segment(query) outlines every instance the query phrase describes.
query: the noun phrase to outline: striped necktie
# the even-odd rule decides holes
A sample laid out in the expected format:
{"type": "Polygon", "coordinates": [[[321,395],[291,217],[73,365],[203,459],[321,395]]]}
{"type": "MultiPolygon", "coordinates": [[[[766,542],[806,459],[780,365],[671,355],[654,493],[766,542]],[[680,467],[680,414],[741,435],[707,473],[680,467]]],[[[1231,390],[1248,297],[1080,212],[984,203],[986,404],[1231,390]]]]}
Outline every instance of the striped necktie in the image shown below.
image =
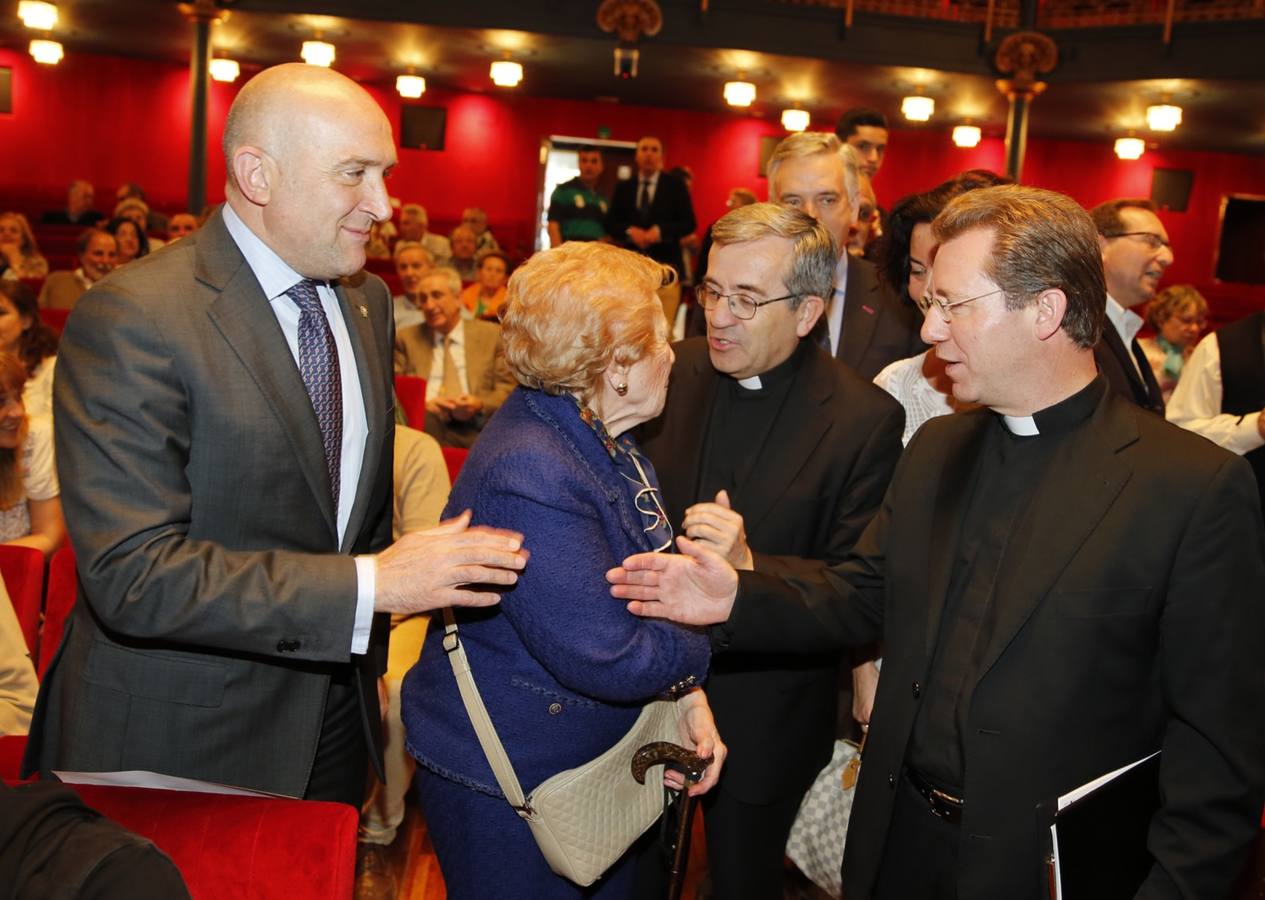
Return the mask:
{"type": "Polygon", "coordinates": [[[321,430],[335,514],[339,505],[343,424],[343,412],[340,370],[334,338],[317,293],[317,282],[306,278],[285,292],[300,309],[298,336],[300,373],[315,412],[321,430]]]}

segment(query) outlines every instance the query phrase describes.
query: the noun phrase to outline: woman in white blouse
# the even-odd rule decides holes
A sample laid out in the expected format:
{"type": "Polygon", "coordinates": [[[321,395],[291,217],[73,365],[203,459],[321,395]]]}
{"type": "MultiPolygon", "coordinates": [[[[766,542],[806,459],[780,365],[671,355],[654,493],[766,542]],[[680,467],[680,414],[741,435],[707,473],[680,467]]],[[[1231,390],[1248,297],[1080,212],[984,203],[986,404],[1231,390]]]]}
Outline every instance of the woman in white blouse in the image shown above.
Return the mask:
{"type": "Polygon", "coordinates": [[[28,373],[23,395],[27,415],[52,417],[52,388],[58,338],[41,319],[35,294],[21,282],[0,281],[0,352],[10,353],[18,357],[28,373]]]}
{"type": "Polygon", "coordinates": [[[0,352],[0,543],[33,547],[48,557],[64,542],[65,529],[55,466],[51,418],[45,416],[27,416],[22,397],[27,372],[21,361],[12,353],[0,352]]]}

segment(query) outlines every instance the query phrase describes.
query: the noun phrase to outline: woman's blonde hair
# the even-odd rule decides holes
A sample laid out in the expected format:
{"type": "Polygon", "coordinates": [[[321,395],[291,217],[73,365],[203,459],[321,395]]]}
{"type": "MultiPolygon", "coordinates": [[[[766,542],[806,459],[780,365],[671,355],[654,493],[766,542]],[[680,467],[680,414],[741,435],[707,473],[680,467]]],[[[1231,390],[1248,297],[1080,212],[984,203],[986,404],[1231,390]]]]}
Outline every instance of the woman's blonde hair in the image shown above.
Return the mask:
{"type": "Polygon", "coordinates": [[[636,253],[599,242],[570,242],[534,255],[510,276],[502,316],[502,340],[507,362],[521,384],[553,394],[571,392],[587,400],[597,387],[601,374],[613,363],[632,365],[656,346],[664,317],[656,289],[673,281],[673,270],[636,253]]]}
{"type": "MultiPolygon", "coordinates": [[[[20,463],[22,446],[26,439],[28,424],[24,415],[17,446],[13,448],[0,448],[0,509],[9,509],[25,497],[25,489],[22,468],[20,463]]],[[[0,352],[0,397],[15,394],[20,396],[28,376],[25,366],[17,356],[8,352],[0,352]]]]}

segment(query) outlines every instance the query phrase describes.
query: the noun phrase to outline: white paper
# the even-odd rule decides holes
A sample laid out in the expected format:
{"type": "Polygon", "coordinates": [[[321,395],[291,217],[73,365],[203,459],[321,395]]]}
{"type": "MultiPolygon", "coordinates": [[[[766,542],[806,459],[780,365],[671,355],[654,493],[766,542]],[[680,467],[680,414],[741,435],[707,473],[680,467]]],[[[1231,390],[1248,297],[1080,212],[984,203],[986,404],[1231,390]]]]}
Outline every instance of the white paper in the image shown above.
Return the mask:
{"type": "Polygon", "coordinates": [[[274,798],[283,796],[244,788],[145,771],[97,772],[53,771],[54,775],[64,783],[128,787],[267,798],[274,798]]]}
{"type": "Polygon", "coordinates": [[[1058,812],[1063,811],[1066,807],[1128,771],[1158,755],[1162,751],[1155,752],[1113,771],[1105,774],[1059,797],[1058,802],[1058,812]]]}

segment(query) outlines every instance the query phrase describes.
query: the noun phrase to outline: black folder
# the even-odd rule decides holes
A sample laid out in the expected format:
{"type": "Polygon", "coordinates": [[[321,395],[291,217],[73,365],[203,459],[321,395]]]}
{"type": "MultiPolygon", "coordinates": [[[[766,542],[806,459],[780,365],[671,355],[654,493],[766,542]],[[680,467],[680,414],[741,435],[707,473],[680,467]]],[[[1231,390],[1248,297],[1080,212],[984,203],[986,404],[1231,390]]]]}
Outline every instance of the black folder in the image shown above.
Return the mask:
{"type": "Polygon", "coordinates": [[[1160,756],[1158,752],[1092,781],[1046,806],[1054,813],[1051,828],[1051,900],[1117,900],[1134,896],[1154,864],[1146,842],[1150,822],[1160,803],[1159,786],[1160,756]]]}

